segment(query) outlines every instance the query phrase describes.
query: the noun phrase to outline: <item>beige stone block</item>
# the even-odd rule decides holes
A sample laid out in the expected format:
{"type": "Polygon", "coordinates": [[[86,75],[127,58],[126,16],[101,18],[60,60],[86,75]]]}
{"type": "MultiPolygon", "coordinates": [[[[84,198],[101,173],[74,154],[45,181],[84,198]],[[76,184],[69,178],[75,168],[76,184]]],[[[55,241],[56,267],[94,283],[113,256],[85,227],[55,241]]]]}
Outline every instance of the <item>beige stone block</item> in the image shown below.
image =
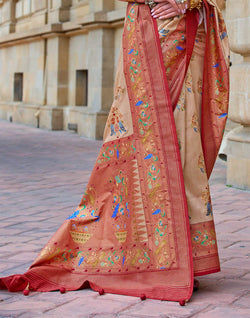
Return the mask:
{"type": "Polygon", "coordinates": [[[79,70],[86,70],[90,69],[88,65],[88,54],[87,56],[88,48],[88,35],[86,34],[82,34],[80,35],[72,36],[69,41],[69,58],[68,71],[69,69],[68,76],[68,101],[69,105],[75,106],[76,98],[75,93],[76,95],[76,71],[79,70]]]}
{"type": "Polygon", "coordinates": [[[16,103],[10,104],[0,103],[0,118],[11,121],[39,128],[54,130],[63,130],[63,112],[62,108],[56,107],[46,106],[32,105],[28,105],[16,103]]]}
{"type": "Polygon", "coordinates": [[[249,102],[248,97],[246,93],[238,93],[234,91],[232,91],[230,97],[229,117],[231,120],[237,123],[248,125],[250,124],[249,113],[249,102]]]}
{"type": "Polygon", "coordinates": [[[55,106],[62,106],[68,104],[68,51],[69,42],[67,37],[57,37],[48,39],[47,46],[48,51],[47,64],[47,104],[55,106]]]}
{"type": "Polygon", "coordinates": [[[11,32],[12,28],[12,24],[11,24],[8,22],[2,25],[1,26],[0,32],[0,36],[2,36],[6,35],[13,32],[11,32]]]}
{"type": "Polygon", "coordinates": [[[229,138],[231,137],[229,132],[228,141],[228,153],[232,156],[246,159],[250,160],[250,142],[248,141],[239,141],[241,140],[236,141],[229,138]]]}
{"type": "Polygon", "coordinates": [[[31,1],[29,0],[22,0],[23,4],[22,8],[23,10],[23,15],[27,15],[31,13],[31,1]]]}
{"type": "Polygon", "coordinates": [[[39,110],[39,106],[35,105],[27,105],[16,103],[17,104],[9,105],[10,113],[9,111],[9,116],[13,116],[12,117],[13,122],[21,123],[27,125],[37,127],[37,119],[35,115],[38,110],[39,110]]]}
{"type": "Polygon", "coordinates": [[[74,3],[70,10],[70,19],[71,21],[75,21],[83,19],[88,13],[89,15],[89,5],[85,3],[79,3],[77,2],[74,6],[74,3]]]}
{"type": "Polygon", "coordinates": [[[250,127],[241,127],[243,126],[233,129],[228,135],[227,152],[228,163],[227,168],[227,183],[234,186],[245,189],[250,189],[250,127]]]}
{"type": "Polygon", "coordinates": [[[49,11],[48,17],[48,21],[50,24],[64,22],[69,21],[70,15],[70,13],[69,8],[59,8],[52,10],[49,11]]]}
{"type": "Polygon", "coordinates": [[[5,102],[0,101],[0,117],[1,119],[11,121],[11,115],[9,107],[10,106],[4,103],[5,102]]]}
{"type": "Polygon", "coordinates": [[[60,7],[61,3],[61,0],[54,0],[50,1],[50,8],[54,8],[53,9],[60,7]]]}
{"type": "Polygon", "coordinates": [[[123,27],[120,27],[114,30],[114,70],[116,74],[116,69],[120,52],[122,43],[122,41],[123,27]]]}
{"type": "Polygon", "coordinates": [[[243,63],[243,59],[244,59],[242,55],[231,52],[230,57],[230,61],[231,61],[233,66],[237,64],[239,64],[243,63]]]}
{"type": "Polygon", "coordinates": [[[14,57],[11,53],[14,51],[3,47],[0,51],[0,67],[1,71],[0,84],[0,100],[3,101],[8,102],[12,100],[13,90],[13,83],[14,79],[12,69],[12,65],[7,57],[11,58],[15,58],[14,57]]]}
{"type": "Polygon", "coordinates": [[[49,38],[47,41],[47,45],[48,57],[47,62],[48,72],[56,72],[58,69],[58,54],[59,46],[58,37],[52,37],[54,38],[49,38]]]}
{"type": "Polygon", "coordinates": [[[89,77],[88,106],[91,107],[91,111],[99,111],[102,104],[102,85],[103,81],[102,80],[103,75],[102,72],[102,40],[103,34],[102,30],[93,30],[88,35],[88,47],[87,54],[88,52],[87,59],[88,63],[89,77]]]}
{"type": "Polygon", "coordinates": [[[44,12],[40,12],[37,14],[33,14],[30,19],[31,19],[31,21],[30,25],[38,27],[46,24],[46,13],[44,12]]]}
{"type": "Polygon", "coordinates": [[[43,129],[56,130],[62,130],[63,128],[63,109],[59,107],[43,106],[39,108],[39,127],[43,129]]]}
{"type": "Polygon", "coordinates": [[[244,56],[243,58],[243,62],[246,63],[250,64],[250,53],[248,56],[244,56]]]}
{"type": "Polygon", "coordinates": [[[250,17],[243,19],[232,20],[228,20],[227,24],[228,28],[228,30],[231,46],[232,51],[243,55],[248,55],[250,50],[250,33],[248,32],[250,23],[250,17]]]}
{"type": "Polygon", "coordinates": [[[36,1],[38,0],[32,0],[32,11],[34,12],[42,10],[47,8],[47,0],[42,0],[36,1]]]}
{"type": "Polygon", "coordinates": [[[107,19],[108,21],[112,21],[123,20],[125,18],[126,14],[126,7],[122,7],[121,9],[116,10],[107,12],[107,19]]]}
{"type": "Polygon", "coordinates": [[[16,23],[16,32],[19,33],[26,32],[32,29],[33,27],[32,23],[30,18],[26,18],[22,20],[21,20],[16,23]]]}
{"type": "Polygon", "coordinates": [[[105,88],[103,86],[102,91],[102,108],[100,108],[104,111],[109,111],[112,105],[113,101],[113,94],[114,96],[113,90],[113,86],[112,86],[105,88]]]}
{"type": "MultiPolygon", "coordinates": [[[[93,85],[90,85],[89,89],[88,100],[89,109],[94,112],[95,111],[100,111],[101,105],[101,85],[98,86],[100,87],[93,87],[93,85]]],[[[90,78],[90,84],[91,82],[91,76],[90,78]]]]}
{"type": "Polygon", "coordinates": [[[245,18],[250,16],[250,9],[249,0],[236,0],[238,1],[232,0],[226,0],[226,4],[227,8],[226,12],[227,12],[226,16],[227,20],[240,19],[245,18]]]}
{"type": "Polygon", "coordinates": [[[72,107],[64,107],[64,129],[67,130],[68,128],[68,124],[77,124],[77,133],[88,138],[97,139],[102,139],[105,126],[108,114],[104,112],[94,113],[89,112],[86,108],[82,107],[76,107],[78,106],[72,107]]]}
{"type": "Polygon", "coordinates": [[[104,131],[106,124],[108,116],[108,113],[106,112],[101,112],[97,114],[96,122],[96,126],[95,139],[97,139],[102,140],[103,138],[104,131]]]}
{"type": "Polygon", "coordinates": [[[122,9],[126,8],[127,4],[127,3],[119,1],[115,1],[115,9],[117,10],[118,9],[122,9]]]}
{"type": "Polygon", "coordinates": [[[109,11],[114,9],[115,7],[115,1],[113,0],[92,0],[89,2],[90,12],[96,12],[104,10],[105,11],[109,11]]]}
{"type": "Polygon", "coordinates": [[[250,109],[249,105],[250,85],[250,64],[245,63],[243,64],[236,65],[231,68],[231,93],[230,98],[229,117],[231,120],[244,125],[250,125],[250,109]]]}
{"type": "Polygon", "coordinates": [[[241,63],[241,64],[234,65],[230,70],[230,74],[231,82],[230,81],[231,90],[234,90],[238,92],[249,92],[250,94],[250,91],[248,91],[249,86],[250,68],[250,64],[245,63],[241,63]]]}
{"type": "Polygon", "coordinates": [[[227,157],[227,185],[233,186],[242,189],[250,189],[250,159],[236,157],[229,155],[227,157]]]}
{"type": "Polygon", "coordinates": [[[4,2],[1,9],[1,22],[4,23],[8,21],[10,21],[11,13],[11,3],[6,1],[4,1],[4,2]]]}
{"type": "Polygon", "coordinates": [[[239,1],[231,0],[227,0],[227,23],[230,40],[231,46],[232,51],[238,53],[245,55],[248,55],[250,50],[250,36],[249,32],[250,18],[250,9],[249,0],[237,0],[239,1]]]}
{"type": "MultiPolygon", "coordinates": [[[[53,106],[57,106],[57,100],[58,96],[57,91],[53,85],[48,85],[47,88],[47,102],[48,104],[53,106]]],[[[50,73],[51,76],[54,73],[50,73]]],[[[56,77],[56,74],[55,75],[56,77]]]]}
{"type": "Polygon", "coordinates": [[[91,31],[88,36],[89,41],[88,52],[89,85],[89,106],[91,106],[91,111],[98,111],[101,109],[106,111],[110,109],[112,102],[113,88],[114,76],[113,78],[114,70],[114,32],[111,30],[101,29],[91,31]],[[109,91],[109,93],[104,92],[104,89],[109,91]]]}
{"type": "Polygon", "coordinates": [[[57,91],[57,105],[63,106],[68,104],[68,89],[67,85],[59,85],[57,91]]]}
{"type": "Polygon", "coordinates": [[[233,129],[239,127],[239,124],[238,124],[234,122],[228,118],[227,122],[226,123],[225,132],[227,133],[233,129]]]}
{"type": "Polygon", "coordinates": [[[16,18],[20,18],[23,14],[22,5],[22,1],[18,1],[16,4],[15,10],[16,12],[16,18]]]}
{"type": "Polygon", "coordinates": [[[7,47],[0,50],[0,65],[1,69],[0,86],[0,99],[9,102],[13,100],[14,80],[14,74],[19,72],[23,73],[23,101],[26,103],[41,103],[43,99],[43,64],[44,44],[44,40],[33,42],[22,44],[17,46],[7,47]]]}

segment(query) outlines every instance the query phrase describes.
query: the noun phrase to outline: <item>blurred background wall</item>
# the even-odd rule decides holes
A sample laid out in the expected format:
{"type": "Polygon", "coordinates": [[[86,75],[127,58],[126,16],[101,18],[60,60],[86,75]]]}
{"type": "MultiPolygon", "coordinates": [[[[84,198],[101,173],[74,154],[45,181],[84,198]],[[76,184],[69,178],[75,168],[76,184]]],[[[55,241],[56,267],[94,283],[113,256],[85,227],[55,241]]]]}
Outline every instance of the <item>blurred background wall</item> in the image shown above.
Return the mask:
{"type": "Polygon", "coordinates": [[[112,103],[115,67],[119,52],[125,8],[125,4],[114,0],[0,0],[0,118],[11,121],[53,130],[70,129],[75,130],[81,135],[91,138],[101,139],[108,112],[112,103]]]}

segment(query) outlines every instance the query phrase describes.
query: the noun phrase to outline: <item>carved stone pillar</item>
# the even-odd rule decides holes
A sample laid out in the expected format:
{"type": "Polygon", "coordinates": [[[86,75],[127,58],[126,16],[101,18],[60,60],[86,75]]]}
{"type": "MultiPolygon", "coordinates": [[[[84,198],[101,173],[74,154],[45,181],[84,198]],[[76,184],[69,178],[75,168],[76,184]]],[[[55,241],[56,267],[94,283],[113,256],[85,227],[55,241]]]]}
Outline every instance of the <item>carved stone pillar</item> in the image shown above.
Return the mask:
{"type": "Polygon", "coordinates": [[[5,35],[10,33],[14,33],[15,31],[16,22],[15,13],[16,0],[10,0],[8,1],[0,1],[0,11],[1,9],[0,15],[1,15],[0,19],[1,29],[1,33],[0,35],[5,35]]]}
{"type": "Polygon", "coordinates": [[[228,162],[227,173],[227,184],[244,189],[250,189],[250,107],[249,103],[250,85],[250,38],[249,33],[250,11],[249,0],[243,0],[239,1],[231,0],[227,0],[227,22],[231,46],[231,50],[235,53],[240,54],[243,58],[242,63],[231,66],[231,95],[230,102],[229,117],[232,121],[241,125],[241,126],[234,129],[228,134],[228,145],[227,158],[228,162]]]}
{"type": "Polygon", "coordinates": [[[69,21],[70,18],[70,14],[71,0],[54,0],[52,1],[50,0],[49,5],[48,22],[51,23],[60,23],[64,22],[69,21]]]}

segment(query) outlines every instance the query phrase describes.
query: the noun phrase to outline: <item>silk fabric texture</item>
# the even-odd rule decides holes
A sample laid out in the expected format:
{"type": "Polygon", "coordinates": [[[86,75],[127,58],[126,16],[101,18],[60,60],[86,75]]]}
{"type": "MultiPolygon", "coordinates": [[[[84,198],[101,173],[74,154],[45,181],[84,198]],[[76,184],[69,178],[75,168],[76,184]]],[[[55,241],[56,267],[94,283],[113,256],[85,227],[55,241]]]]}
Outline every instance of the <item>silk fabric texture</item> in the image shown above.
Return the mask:
{"type": "MultiPolygon", "coordinates": [[[[187,68],[187,48],[189,32],[187,28],[187,14],[161,21],[152,18],[148,6],[136,3],[128,4],[121,51],[118,63],[113,104],[106,125],[103,144],[81,202],[43,249],[26,274],[1,278],[0,288],[18,292],[27,288],[38,291],[47,291],[63,289],[72,290],[89,287],[97,291],[175,301],[190,299],[193,289],[193,276],[209,274],[220,270],[208,182],[219,148],[227,115],[228,97],[228,46],[226,30],[223,19],[215,1],[203,1],[206,8],[206,32],[203,23],[198,27],[190,63],[187,68]]],[[[197,26],[197,17],[193,13],[193,23],[197,26]]]]}

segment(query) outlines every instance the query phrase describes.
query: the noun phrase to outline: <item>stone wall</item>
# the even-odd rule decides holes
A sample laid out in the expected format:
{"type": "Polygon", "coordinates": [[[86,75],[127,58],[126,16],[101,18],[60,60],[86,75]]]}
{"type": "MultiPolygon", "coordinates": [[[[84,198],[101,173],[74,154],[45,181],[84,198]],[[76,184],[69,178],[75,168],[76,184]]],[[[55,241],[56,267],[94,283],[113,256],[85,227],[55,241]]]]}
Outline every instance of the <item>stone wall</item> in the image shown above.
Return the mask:
{"type": "Polygon", "coordinates": [[[233,54],[233,63],[231,69],[231,82],[230,99],[229,118],[237,127],[231,130],[228,135],[227,152],[227,184],[244,189],[250,189],[250,107],[249,103],[250,91],[250,35],[249,31],[250,23],[250,9],[249,0],[241,0],[237,1],[233,0],[227,0],[227,23],[231,47],[233,54]]]}
{"type": "Polygon", "coordinates": [[[126,4],[115,0],[0,0],[0,67],[1,71],[0,84],[0,118],[48,129],[68,129],[69,125],[80,134],[90,138],[102,138],[107,116],[113,97],[113,86],[115,70],[121,43],[121,36],[126,4]],[[22,95],[17,101],[16,94],[18,90],[22,89],[22,95]],[[20,75],[22,79],[21,83],[16,80],[20,75]],[[86,91],[82,97],[81,87],[86,91]]]}

